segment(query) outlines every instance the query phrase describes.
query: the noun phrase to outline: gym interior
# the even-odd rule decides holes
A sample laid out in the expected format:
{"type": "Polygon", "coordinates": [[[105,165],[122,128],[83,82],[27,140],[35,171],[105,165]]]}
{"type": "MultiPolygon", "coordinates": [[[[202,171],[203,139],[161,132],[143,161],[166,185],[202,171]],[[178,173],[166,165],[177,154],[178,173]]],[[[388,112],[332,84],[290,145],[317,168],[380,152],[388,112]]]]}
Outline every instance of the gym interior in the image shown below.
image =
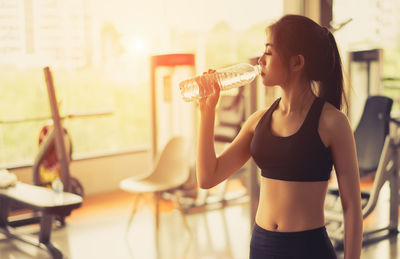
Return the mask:
{"type": "MultiPolygon", "coordinates": [[[[400,2],[396,0],[250,0],[246,1],[214,0],[193,1],[161,0],[138,1],[74,0],[28,0],[20,1],[2,0],[0,4],[0,259],[59,258],[134,258],[147,259],[248,258],[251,234],[258,202],[260,171],[252,159],[225,181],[210,189],[200,189],[196,177],[196,150],[199,116],[197,102],[185,102],[180,94],[179,83],[211,68],[218,69],[239,63],[256,64],[264,49],[266,27],[284,14],[302,14],[331,30],[336,39],[342,59],[346,94],[349,106],[345,111],[350,121],[355,137],[360,174],[363,222],[363,242],[361,258],[400,259],[399,220],[400,75],[400,2]]],[[[249,84],[222,92],[216,112],[214,145],[218,154],[233,141],[247,118],[256,111],[270,106],[281,94],[279,87],[264,87],[259,77],[249,84]]],[[[336,178],[333,172],[325,201],[326,227],[338,257],[343,258],[344,226],[342,209],[336,178]]]]}

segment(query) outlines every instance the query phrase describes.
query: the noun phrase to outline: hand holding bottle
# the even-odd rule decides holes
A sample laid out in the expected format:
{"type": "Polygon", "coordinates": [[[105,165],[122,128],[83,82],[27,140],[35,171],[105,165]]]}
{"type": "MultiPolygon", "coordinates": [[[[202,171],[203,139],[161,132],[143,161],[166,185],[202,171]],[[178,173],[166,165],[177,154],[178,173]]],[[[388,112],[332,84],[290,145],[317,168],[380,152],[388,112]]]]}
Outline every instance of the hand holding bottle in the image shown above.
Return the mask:
{"type": "Polygon", "coordinates": [[[220,88],[219,84],[216,80],[212,79],[214,78],[212,74],[213,74],[217,71],[215,70],[209,69],[208,72],[203,72],[203,76],[199,76],[195,78],[196,81],[199,87],[199,92],[202,97],[198,99],[199,104],[201,110],[208,109],[215,109],[216,106],[218,102],[220,94],[220,88]]]}
{"type": "Polygon", "coordinates": [[[241,63],[233,66],[228,67],[216,70],[210,70],[202,75],[182,81],[179,85],[181,94],[184,100],[188,102],[205,97],[211,94],[214,94],[214,86],[218,85],[220,90],[227,90],[238,87],[246,85],[253,81],[261,71],[261,65],[252,65],[245,63],[241,63]],[[199,84],[204,85],[200,88],[199,84]]]}

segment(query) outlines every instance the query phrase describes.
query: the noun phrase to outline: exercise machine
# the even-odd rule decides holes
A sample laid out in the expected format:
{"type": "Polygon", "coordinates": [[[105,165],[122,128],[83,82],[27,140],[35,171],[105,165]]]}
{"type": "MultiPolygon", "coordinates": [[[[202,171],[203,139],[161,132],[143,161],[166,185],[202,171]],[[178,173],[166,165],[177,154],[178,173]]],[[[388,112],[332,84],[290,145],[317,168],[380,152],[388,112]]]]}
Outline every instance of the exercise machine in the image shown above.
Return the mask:
{"type": "MultiPolygon", "coordinates": [[[[384,197],[389,199],[389,222],[386,226],[373,229],[364,229],[363,236],[363,243],[365,244],[381,240],[398,233],[398,216],[399,194],[399,157],[400,137],[397,130],[400,126],[400,121],[390,117],[390,113],[392,102],[390,98],[379,96],[370,96],[367,100],[364,111],[359,124],[355,132],[355,136],[359,161],[360,174],[376,171],[372,186],[370,190],[362,190],[361,194],[362,204],[362,216],[365,221],[377,207],[379,197],[384,197]],[[389,124],[393,124],[392,132],[389,132],[389,124]],[[383,188],[387,182],[389,190],[383,188]],[[384,196],[384,189],[387,192],[388,196],[384,196]]],[[[344,222],[339,190],[336,188],[329,188],[326,200],[326,206],[325,213],[328,233],[337,248],[343,248],[344,236],[344,222]]],[[[380,214],[384,214],[381,208],[380,214]]]]}
{"type": "MultiPolygon", "coordinates": [[[[0,190],[0,232],[4,234],[7,238],[19,240],[34,246],[47,250],[50,255],[55,259],[59,259],[63,258],[62,252],[52,244],[50,238],[54,219],[59,218],[63,219],[70,214],[72,210],[80,207],[82,203],[82,197],[76,194],[70,193],[70,182],[69,161],[67,155],[60,118],[58,110],[52,77],[49,67],[44,67],[44,73],[47,85],[52,114],[53,124],[54,131],[48,136],[54,139],[57,154],[57,158],[60,164],[60,176],[64,185],[64,192],[56,193],[47,188],[18,182],[15,186],[10,187],[0,190]],[[40,223],[40,228],[39,235],[37,240],[30,235],[18,233],[16,227],[34,223],[40,223]],[[13,208],[33,210],[33,216],[22,218],[12,219],[9,215],[13,208]]],[[[45,151],[50,146],[46,140],[38,157],[46,153],[45,151]]]]}

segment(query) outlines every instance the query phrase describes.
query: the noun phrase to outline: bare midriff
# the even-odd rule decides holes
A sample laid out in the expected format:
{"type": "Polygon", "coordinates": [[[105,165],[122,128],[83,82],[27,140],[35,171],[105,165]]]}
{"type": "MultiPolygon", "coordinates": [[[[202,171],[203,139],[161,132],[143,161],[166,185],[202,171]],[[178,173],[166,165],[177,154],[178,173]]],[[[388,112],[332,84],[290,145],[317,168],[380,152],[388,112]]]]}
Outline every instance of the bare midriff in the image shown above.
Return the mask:
{"type": "Polygon", "coordinates": [[[260,197],[256,217],[256,223],[261,227],[270,231],[285,232],[295,232],[309,230],[325,226],[324,211],[324,203],[329,181],[309,182],[299,182],[278,180],[261,177],[260,184],[260,197]]]}

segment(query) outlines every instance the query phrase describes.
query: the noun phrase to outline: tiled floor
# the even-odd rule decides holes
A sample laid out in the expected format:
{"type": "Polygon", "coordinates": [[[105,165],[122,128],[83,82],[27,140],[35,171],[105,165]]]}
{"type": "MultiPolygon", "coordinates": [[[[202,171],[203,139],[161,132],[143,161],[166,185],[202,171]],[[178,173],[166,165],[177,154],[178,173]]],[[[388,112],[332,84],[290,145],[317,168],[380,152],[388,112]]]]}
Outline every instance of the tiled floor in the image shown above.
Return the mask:
{"type": "MultiPolygon", "coordinates": [[[[162,202],[161,214],[159,248],[157,253],[155,242],[154,219],[150,196],[146,196],[143,200],[130,228],[126,229],[128,219],[133,200],[132,195],[118,191],[111,193],[86,197],[83,206],[67,218],[67,227],[52,231],[52,241],[64,254],[66,258],[77,259],[83,259],[94,258],[99,259],[108,258],[167,259],[177,259],[184,258],[188,259],[235,258],[248,258],[248,250],[250,235],[249,207],[247,202],[201,213],[188,214],[187,219],[193,234],[186,233],[179,211],[173,210],[169,202],[162,202]]],[[[47,254],[40,249],[14,241],[0,239],[0,259],[50,258],[47,254]]],[[[390,259],[400,258],[400,240],[396,237],[363,247],[362,258],[369,258],[390,259]]],[[[380,215],[384,215],[386,200],[383,195],[376,210],[380,215]]],[[[29,233],[37,231],[37,226],[23,227],[19,230],[29,233]]],[[[375,220],[370,220],[370,225],[376,225],[375,220]]],[[[343,258],[342,252],[338,252],[339,258],[343,258]]],[[[382,217],[374,217],[381,220],[382,217]]]]}

